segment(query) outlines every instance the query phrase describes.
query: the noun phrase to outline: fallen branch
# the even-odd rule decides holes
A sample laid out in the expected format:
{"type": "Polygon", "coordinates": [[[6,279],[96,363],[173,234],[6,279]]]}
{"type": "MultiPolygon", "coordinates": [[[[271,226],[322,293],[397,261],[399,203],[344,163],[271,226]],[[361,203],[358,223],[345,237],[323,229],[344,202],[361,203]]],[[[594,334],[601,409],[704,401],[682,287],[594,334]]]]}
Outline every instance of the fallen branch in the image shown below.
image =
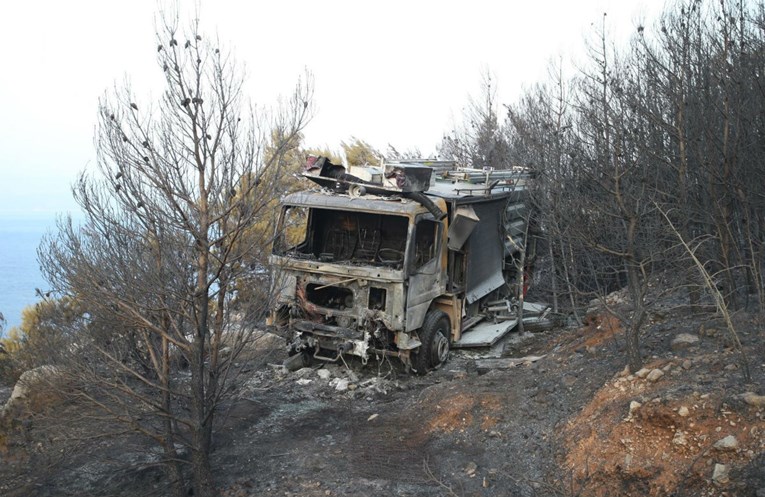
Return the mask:
{"type": "Polygon", "coordinates": [[[487,372],[487,371],[495,369],[504,370],[513,368],[522,365],[528,365],[538,361],[545,357],[546,355],[541,356],[528,356],[520,358],[495,358],[479,359],[475,360],[475,366],[479,373],[487,372]]]}
{"type": "Polygon", "coordinates": [[[751,382],[751,378],[748,359],[732,322],[726,303],[722,294],[715,284],[712,277],[699,259],[695,256],[695,250],[691,248],[673,224],[666,212],[659,207],[654,201],[654,204],[658,210],[666,220],[669,226],[693,261],[701,276],[705,285],[712,295],[715,301],[717,311],[722,315],[729,333],[736,349],[739,353],[746,383],[751,382]]]}

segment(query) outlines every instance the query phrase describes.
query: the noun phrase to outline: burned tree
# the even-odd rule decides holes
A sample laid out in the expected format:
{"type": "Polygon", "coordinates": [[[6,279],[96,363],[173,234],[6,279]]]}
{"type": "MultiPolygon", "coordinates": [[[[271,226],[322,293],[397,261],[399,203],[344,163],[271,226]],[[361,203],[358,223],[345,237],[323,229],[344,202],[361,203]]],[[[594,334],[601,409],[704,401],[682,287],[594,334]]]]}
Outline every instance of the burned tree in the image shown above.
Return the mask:
{"type": "Polygon", "coordinates": [[[74,296],[85,310],[62,365],[71,385],[70,400],[91,407],[95,419],[123,426],[123,433],[143,436],[160,447],[176,495],[185,495],[190,472],[195,496],[215,495],[210,459],[217,413],[235,373],[235,359],[252,338],[252,328],[237,316],[256,313],[263,302],[252,302],[232,313],[237,282],[252,270],[243,262],[262,240],[246,236],[267,208],[280,175],[269,172],[298,136],[310,116],[311,84],[299,84],[293,94],[274,112],[253,111],[242,96],[243,80],[231,55],[203,36],[195,19],[188,29],[179,29],[177,19],[162,18],[157,35],[157,62],[166,79],[163,97],[153,105],[143,102],[128,86],[101,101],[95,141],[98,153],[97,171],[83,174],[73,189],[85,217],[80,225],[67,218],[59,223],[58,233],[46,239],[39,253],[43,269],[58,296],[74,296]]]}
{"type": "Polygon", "coordinates": [[[546,252],[539,255],[548,261],[539,268],[546,276],[541,282],[539,277],[535,283],[537,290],[545,289],[549,291],[554,312],[558,312],[563,307],[569,307],[578,321],[577,304],[577,267],[570,262],[573,258],[573,240],[572,233],[576,231],[576,214],[564,206],[577,182],[576,160],[581,154],[576,151],[575,140],[576,136],[573,132],[572,84],[564,80],[561,64],[552,65],[550,71],[552,82],[546,85],[540,85],[525,95],[517,104],[507,107],[506,126],[511,156],[514,163],[524,165],[533,170],[535,176],[530,189],[531,198],[545,243],[546,252]]]}
{"type": "Polygon", "coordinates": [[[455,125],[454,129],[443,137],[439,150],[439,155],[444,159],[454,160],[462,166],[477,168],[509,169],[512,165],[509,161],[509,145],[498,121],[496,89],[493,85],[491,74],[487,71],[482,78],[480,100],[476,101],[471,100],[463,116],[463,123],[455,125]]]}
{"type": "Polygon", "coordinates": [[[627,287],[631,307],[621,316],[629,331],[627,346],[632,367],[639,366],[638,341],[640,325],[657,293],[675,291],[693,307],[716,301],[718,289],[730,309],[741,309],[754,301],[763,309],[763,264],[762,151],[763,74],[758,65],[762,60],[762,4],[713,3],[691,0],[669,7],[655,26],[638,26],[629,50],[621,52],[611,48],[603,30],[590,48],[590,64],[564,88],[555,79],[549,87],[539,86],[508,110],[512,160],[532,166],[537,174],[534,191],[543,229],[549,235],[553,268],[552,291],[592,297],[627,287]],[[705,240],[693,253],[716,282],[715,292],[699,274],[697,266],[677,244],[678,238],[687,241],[705,240]],[[667,213],[675,232],[669,228],[657,206],[667,213]]]}
{"type": "Polygon", "coordinates": [[[638,111],[645,102],[645,84],[640,73],[633,68],[608,45],[604,23],[590,49],[591,66],[581,71],[580,77],[566,85],[558,70],[550,87],[539,87],[518,105],[509,108],[508,121],[513,132],[513,154],[518,161],[530,163],[538,175],[533,194],[540,213],[540,222],[549,240],[548,257],[552,266],[551,290],[554,294],[564,290],[574,312],[582,300],[598,298],[605,303],[605,294],[626,287],[630,298],[630,309],[611,309],[626,324],[626,355],[631,369],[639,369],[642,363],[639,338],[648,310],[647,293],[651,279],[665,258],[667,244],[657,212],[651,201],[663,200],[661,168],[643,146],[653,140],[638,111]]]}

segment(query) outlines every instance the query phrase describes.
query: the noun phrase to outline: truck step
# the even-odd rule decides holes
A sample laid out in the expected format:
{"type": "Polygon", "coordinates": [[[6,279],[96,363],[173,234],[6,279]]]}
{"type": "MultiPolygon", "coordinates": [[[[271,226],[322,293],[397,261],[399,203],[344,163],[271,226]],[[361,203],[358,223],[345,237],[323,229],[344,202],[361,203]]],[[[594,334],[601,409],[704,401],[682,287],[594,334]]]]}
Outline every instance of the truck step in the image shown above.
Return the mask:
{"type": "Polygon", "coordinates": [[[499,323],[486,322],[477,325],[461,336],[460,340],[452,344],[452,348],[485,347],[490,347],[515,328],[518,322],[516,318],[499,323]]]}

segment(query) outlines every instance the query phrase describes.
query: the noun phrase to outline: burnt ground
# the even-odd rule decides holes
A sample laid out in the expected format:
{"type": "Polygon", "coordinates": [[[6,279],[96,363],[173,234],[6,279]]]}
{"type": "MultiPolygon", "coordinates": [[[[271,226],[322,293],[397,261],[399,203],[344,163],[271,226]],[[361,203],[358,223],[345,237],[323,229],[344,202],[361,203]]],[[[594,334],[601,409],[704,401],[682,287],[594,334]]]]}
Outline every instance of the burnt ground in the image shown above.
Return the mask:
{"type": "MultiPolygon", "coordinates": [[[[423,377],[410,376],[386,363],[318,366],[289,373],[279,366],[281,351],[253,362],[223,412],[220,431],[215,440],[214,471],[223,496],[569,496],[690,496],[719,495],[760,497],[765,494],[765,408],[756,397],[742,397],[747,391],[765,395],[765,316],[741,313],[734,322],[747,352],[752,378],[746,385],[738,355],[730,346],[727,333],[715,320],[670,311],[655,315],[642,340],[647,370],[633,376],[624,370],[623,333],[616,318],[596,314],[585,327],[511,336],[492,351],[454,352],[446,366],[423,377]],[[503,355],[508,356],[545,356],[540,360],[504,370],[476,368],[476,358],[503,355]],[[682,346],[671,343],[681,332],[698,336],[698,343],[682,346]],[[729,435],[735,436],[735,447],[715,448],[715,443],[729,435]],[[717,464],[727,469],[712,479],[717,464]]],[[[100,444],[60,457],[32,454],[37,446],[33,427],[25,443],[7,444],[0,476],[1,495],[164,495],[161,473],[137,447],[100,444]],[[29,464],[46,468],[46,478],[34,477],[29,464]],[[141,470],[109,470],[140,460],[141,470]]]]}

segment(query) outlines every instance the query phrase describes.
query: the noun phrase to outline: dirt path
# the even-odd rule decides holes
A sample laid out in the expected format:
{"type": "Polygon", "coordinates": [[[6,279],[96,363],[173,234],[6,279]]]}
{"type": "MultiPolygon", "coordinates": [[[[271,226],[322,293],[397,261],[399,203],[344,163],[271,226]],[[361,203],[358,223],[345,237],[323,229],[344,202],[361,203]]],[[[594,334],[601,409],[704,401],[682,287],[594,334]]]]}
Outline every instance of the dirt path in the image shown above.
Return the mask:
{"type": "MultiPolygon", "coordinates": [[[[534,364],[480,374],[472,368],[476,353],[456,352],[445,367],[424,377],[400,375],[379,380],[371,367],[351,370],[335,366],[325,367],[331,378],[321,379],[317,370],[306,369],[282,376],[274,370],[257,380],[258,385],[233,406],[224,437],[218,440],[220,471],[235,480],[227,489],[228,495],[542,495],[553,495],[565,486],[557,466],[563,425],[621,366],[616,354],[608,353],[614,360],[599,360],[595,367],[587,355],[569,351],[575,345],[565,342],[560,334],[544,333],[513,337],[511,349],[517,353],[548,354],[534,364]],[[340,392],[331,384],[335,378],[348,379],[351,390],[340,392]]],[[[489,354],[498,355],[503,345],[489,354]]]]}
{"type": "MultiPolygon", "coordinates": [[[[599,318],[583,329],[511,336],[509,342],[485,353],[455,352],[445,367],[424,377],[409,376],[376,369],[331,366],[285,374],[271,368],[242,391],[218,446],[219,474],[226,474],[226,496],[277,495],[462,496],[685,495],[753,495],[765,485],[762,462],[765,445],[765,412],[738,399],[741,392],[758,385],[742,386],[734,352],[725,346],[724,336],[708,336],[689,349],[673,350],[671,342],[681,332],[698,331],[703,321],[655,322],[645,342],[648,371],[660,368],[664,377],[654,382],[624,372],[622,333],[616,320],[599,318]],[[544,355],[541,361],[479,375],[474,366],[476,357],[501,355],[503,349],[513,356],[544,355]],[[738,436],[739,449],[722,452],[710,447],[729,433],[738,436]],[[712,481],[713,465],[725,463],[731,474],[726,482],[712,481]],[[337,381],[347,380],[350,390],[337,391],[337,381]],[[692,412],[684,418],[677,413],[686,404],[692,412]]],[[[744,337],[754,361],[755,381],[765,384],[765,365],[761,331],[752,325],[744,337]]]]}

